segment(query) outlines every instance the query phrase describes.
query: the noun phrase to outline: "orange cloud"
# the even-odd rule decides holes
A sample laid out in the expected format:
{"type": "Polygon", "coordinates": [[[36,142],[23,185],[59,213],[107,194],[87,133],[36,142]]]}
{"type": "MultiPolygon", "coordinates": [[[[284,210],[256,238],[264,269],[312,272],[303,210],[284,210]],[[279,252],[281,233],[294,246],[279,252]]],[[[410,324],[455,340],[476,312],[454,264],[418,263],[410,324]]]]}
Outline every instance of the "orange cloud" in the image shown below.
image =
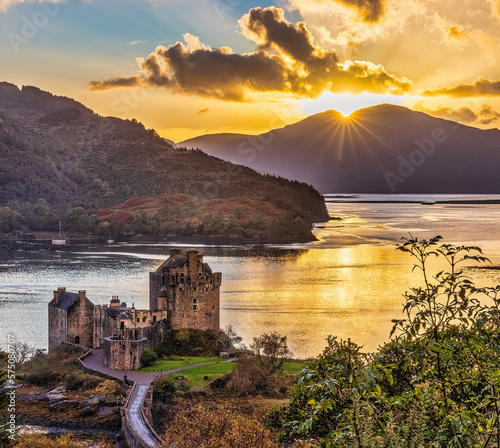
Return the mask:
{"type": "Polygon", "coordinates": [[[466,124],[479,125],[489,125],[500,121],[500,114],[489,105],[485,104],[475,111],[468,107],[462,107],[455,109],[449,107],[439,106],[437,108],[431,109],[424,106],[423,102],[416,102],[412,108],[412,109],[426,113],[430,115],[466,124]]]}
{"type": "Polygon", "coordinates": [[[295,24],[286,20],[282,9],[270,8],[254,8],[239,21],[244,36],[258,45],[258,49],[252,53],[236,54],[228,47],[214,49],[203,46],[195,36],[188,35],[187,44],[179,42],[168,47],[160,46],[145,59],[137,58],[143,74],[135,76],[112,78],[90,82],[90,90],[104,90],[119,87],[141,86],[145,87],[162,86],[178,93],[192,94],[234,101],[247,101],[250,92],[274,92],[302,97],[317,97],[325,91],[359,93],[363,92],[401,94],[409,92],[412,88],[412,82],[405,78],[399,78],[387,72],[383,66],[364,61],[347,61],[341,63],[336,53],[314,45],[311,34],[303,21],[295,24]]]}
{"type": "Polygon", "coordinates": [[[359,12],[366,22],[375,22],[379,21],[384,11],[384,2],[381,0],[332,0],[332,1],[355,7],[359,12]]]}
{"type": "Polygon", "coordinates": [[[478,78],[474,83],[468,84],[462,84],[449,88],[443,88],[431,90],[427,90],[423,92],[423,96],[438,96],[442,95],[456,97],[488,96],[500,96],[500,81],[493,81],[482,78],[478,78]]]}

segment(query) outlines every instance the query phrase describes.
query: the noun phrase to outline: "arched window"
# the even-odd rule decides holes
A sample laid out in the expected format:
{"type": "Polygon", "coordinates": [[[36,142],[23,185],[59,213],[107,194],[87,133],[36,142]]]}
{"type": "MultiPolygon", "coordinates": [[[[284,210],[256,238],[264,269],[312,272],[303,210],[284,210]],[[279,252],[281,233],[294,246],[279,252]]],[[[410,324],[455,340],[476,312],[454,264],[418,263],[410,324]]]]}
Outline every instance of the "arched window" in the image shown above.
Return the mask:
{"type": "Polygon", "coordinates": [[[77,336],[75,338],[75,344],[78,344],[76,345],[80,344],[80,338],[81,337],[77,336]]]}

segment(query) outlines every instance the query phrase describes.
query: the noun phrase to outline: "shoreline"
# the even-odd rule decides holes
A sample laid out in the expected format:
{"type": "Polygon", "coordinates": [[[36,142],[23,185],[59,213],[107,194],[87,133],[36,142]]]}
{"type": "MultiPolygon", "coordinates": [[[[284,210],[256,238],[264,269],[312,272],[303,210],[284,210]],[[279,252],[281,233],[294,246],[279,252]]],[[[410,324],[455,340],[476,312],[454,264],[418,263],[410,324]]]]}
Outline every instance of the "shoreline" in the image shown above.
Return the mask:
{"type": "Polygon", "coordinates": [[[333,199],[324,198],[326,203],[332,203],[343,204],[341,203],[354,204],[358,203],[361,204],[402,204],[439,205],[443,204],[448,205],[452,204],[463,205],[472,205],[476,204],[493,205],[500,205],[500,199],[488,199],[480,200],[482,199],[460,200],[445,200],[429,201],[417,200],[413,201],[409,200],[369,200],[365,199],[359,200],[349,200],[354,198],[345,198],[348,200],[333,199]]]}

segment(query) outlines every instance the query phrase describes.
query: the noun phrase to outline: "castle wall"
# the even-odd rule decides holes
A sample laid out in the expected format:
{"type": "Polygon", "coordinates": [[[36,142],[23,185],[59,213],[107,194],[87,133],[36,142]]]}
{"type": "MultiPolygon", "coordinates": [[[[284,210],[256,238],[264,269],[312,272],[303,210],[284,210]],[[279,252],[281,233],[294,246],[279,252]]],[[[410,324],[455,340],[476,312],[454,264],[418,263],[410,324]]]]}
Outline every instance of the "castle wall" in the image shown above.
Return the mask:
{"type": "Polygon", "coordinates": [[[154,322],[151,326],[141,328],[133,329],[126,328],[118,331],[118,335],[110,337],[104,339],[105,359],[105,365],[113,369],[128,370],[136,369],[141,367],[140,358],[145,349],[152,349],[163,340],[167,329],[166,321],[154,322]]]}
{"type": "Polygon", "coordinates": [[[63,343],[67,342],[67,314],[66,310],[55,307],[49,306],[48,309],[48,320],[49,342],[49,352],[63,343]]]}
{"type": "Polygon", "coordinates": [[[158,298],[160,294],[161,290],[165,283],[165,275],[162,273],[154,272],[150,272],[150,293],[149,306],[150,310],[159,310],[158,298]]]}
{"type": "Polygon", "coordinates": [[[106,310],[107,308],[103,306],[95,306],[93,312],[93,348],[102,348],[104,345],[104,338],[111,336],[115,333],[115,329],[116,323],[107,315],[106,310]]]}
{"type": "MultiPolygon", "coordinates": [[[[166,308],[170,311],[172,329],[193,328],[204,330],[212,329],[217,331],[220,327],[219,317],[220,313],[220,296],[221,274],[212,272],[208,265],[203,262],[203,257],[195,251],[189,251],[184,263],[179,266],[172,264],[163,266],[156,272],[150,274],[150,306],[152,310],[166,308]]],[[[171,255],[175,256],[176,252],[171,255]]]]}
{"type": "Polygon", "coordinates": [[[209,274],[200,272],[195,277],[186,277],[184,281],[169,288],[169,296],[174,298],[169,304],[172,313],[171,324],[172,329],[193,328],[204,330],[212,329],[217,331],[220,327],[219,317],[220,307],[220,274],[209,274]]]}
{"type": "Polygon", "coordinates": [[[76,344],[87,347],[93,347],[93,325],[94,305],[85,296],[85,292],[79,292],[79,299],[67,310],[67,342],[76,344]]]}

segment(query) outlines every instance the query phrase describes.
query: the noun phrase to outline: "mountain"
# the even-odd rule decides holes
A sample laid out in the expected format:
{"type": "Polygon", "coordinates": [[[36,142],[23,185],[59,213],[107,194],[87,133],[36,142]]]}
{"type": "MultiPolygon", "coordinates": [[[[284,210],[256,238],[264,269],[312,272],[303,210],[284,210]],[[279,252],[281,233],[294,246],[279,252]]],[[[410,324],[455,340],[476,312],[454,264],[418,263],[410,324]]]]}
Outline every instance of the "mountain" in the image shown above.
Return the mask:
{"type": "Polygon", "coordinates": [[[500,177],[497,170],[500,165],[500,130],[481,130],[431,116],[402,107],[384,104],[360,110],[346,117],[335,111],[329,111],[311,116],[297,123],[256,136],[233,134],[205,135],[181,142],[177,146],[201,149],[209,154],[265,172],[308,183],[324,193],[500,193],[500,177]]]}
{"type": "Polygon", "coordinates": [[[50,94],[35,87],[25,86],[21,89],[9,83],[0,83],[0,233],[17,229],[46,230],[55,228],[59,219],[63,220],[66,227],[78,231],[109,231],[111,227],[114,234],[155,233],[193,236],[229,233],[246,237],[311,239],[312,222],[328,220],[328,216],[322,196],[308,185],[258,173],[249,168],[232,164],[201,152],[175,148],[171,141],[162,138],[153,130],[148,130],[136,121],[100,116],[75,100],[50,94]],[[210,213],[213,220],[223,224],[215,227],[210,225],[210,213]],[[141,198],[131,209],[129,200],[141,198]],[[162,210],[151,209],[153,203],[162,210]],[[199,224],[207,214],[207,221],[199,224]]]}

